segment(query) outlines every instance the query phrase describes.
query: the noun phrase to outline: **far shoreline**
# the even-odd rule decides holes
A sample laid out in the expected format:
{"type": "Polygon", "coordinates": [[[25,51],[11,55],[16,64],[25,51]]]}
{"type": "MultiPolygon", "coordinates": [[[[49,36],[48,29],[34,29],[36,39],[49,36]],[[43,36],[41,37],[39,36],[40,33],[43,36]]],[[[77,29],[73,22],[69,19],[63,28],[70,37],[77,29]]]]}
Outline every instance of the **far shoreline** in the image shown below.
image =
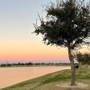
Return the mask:
{"type": "Polygon", "coordinates": [[[27,66],[23,66],[19,65],[21,66],[0,66],[0,68],[8,68],[12,67],[10,68],[15,67],[44,67],[55,66],[59,67],[60,66],[71,66],[69,65],[37,65],[27,66]]]}
{"type": "MultiPolygon", "coordinates": [[[[33,63],[29,62],[27,63],[4,63],[0,64],[0,68],[5,67],[30,67],[43,66],[70,66],[72,64],[68,63],[33,63]]],[[[76,62],[75,64],[77,64],[76,62]]]]}

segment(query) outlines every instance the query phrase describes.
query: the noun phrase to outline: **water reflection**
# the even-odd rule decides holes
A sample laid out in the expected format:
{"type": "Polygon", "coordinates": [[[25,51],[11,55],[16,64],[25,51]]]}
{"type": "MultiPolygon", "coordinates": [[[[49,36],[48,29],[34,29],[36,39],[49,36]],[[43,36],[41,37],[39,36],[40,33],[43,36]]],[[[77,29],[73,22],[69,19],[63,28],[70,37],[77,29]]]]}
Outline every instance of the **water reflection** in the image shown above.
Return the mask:
{"type": "Polygon", "coordinates": [[[0,68],[0,88],[6,87],[20,82],[30,79],[44,75],[48,73],[50,73],[61,70],[66,69],[70,69],[70,67],[65,67],[61,66],[63,67],[59,66],[49,66],[47,67],[19,67],[5,68],[0,68]]]}

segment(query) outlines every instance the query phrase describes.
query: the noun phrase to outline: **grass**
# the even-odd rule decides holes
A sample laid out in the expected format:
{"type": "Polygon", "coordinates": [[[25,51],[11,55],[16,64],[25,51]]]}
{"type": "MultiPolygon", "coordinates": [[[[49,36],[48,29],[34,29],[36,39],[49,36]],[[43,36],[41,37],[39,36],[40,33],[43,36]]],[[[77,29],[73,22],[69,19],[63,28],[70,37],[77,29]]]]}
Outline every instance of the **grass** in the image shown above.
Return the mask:
{"type": "Polygon", "coordinates": [[[43,76],[33,79],[20,83],[6,88],[0,89],[1,90],[90,90],[90,66],[83,66],[82,69],[77,70],[75,71],[76,73],[75,72],[76,83],[79,82],[84,83],[89,85],[89,87],[84,89],[85,88],[79,89],[81,88],[77,89],[79,88],[68,88],[55,86],[58,84],[62,84],[63,86],[64,83],[68,83],[69,82],[70,84],[71,76],[71,71],[69,70],[64,70],[49,74],[43,76]]]}

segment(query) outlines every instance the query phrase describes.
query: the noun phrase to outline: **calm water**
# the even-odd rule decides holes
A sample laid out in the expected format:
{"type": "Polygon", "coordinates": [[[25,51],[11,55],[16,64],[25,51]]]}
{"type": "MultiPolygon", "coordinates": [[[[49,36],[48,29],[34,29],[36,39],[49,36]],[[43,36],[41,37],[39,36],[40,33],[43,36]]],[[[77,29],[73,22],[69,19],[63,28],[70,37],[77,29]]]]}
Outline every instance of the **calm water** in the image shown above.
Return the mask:
{"type": "Polygon", "coordinates": [[[59,71],[65,69],[70,69],[70,67],[66,66],[67,67],[61,66],[49,66],[45,67],[19,67],[5,68],[0,68],[0,88],[3,88],[17,83],[30,79],[38,77],[43,75],[57,71],[59,71]]]}

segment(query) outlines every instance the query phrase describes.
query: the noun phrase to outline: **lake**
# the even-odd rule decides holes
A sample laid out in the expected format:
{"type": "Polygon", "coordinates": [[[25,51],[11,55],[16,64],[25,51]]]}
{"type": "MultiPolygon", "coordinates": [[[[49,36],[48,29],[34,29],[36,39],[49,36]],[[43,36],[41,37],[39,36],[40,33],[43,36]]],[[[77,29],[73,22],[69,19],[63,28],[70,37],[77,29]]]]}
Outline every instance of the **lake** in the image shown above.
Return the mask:
{"type": "Polygon", "coordinates": [[[46,74],[58,71],[66,69],[70,69],[70,67],[68,66],[39,66],[35,67],[12,67],[0,68],[0,89],[5,87],[10,86],[17,83],[23,82],[23,81],[38,77],[46,74]]]}

